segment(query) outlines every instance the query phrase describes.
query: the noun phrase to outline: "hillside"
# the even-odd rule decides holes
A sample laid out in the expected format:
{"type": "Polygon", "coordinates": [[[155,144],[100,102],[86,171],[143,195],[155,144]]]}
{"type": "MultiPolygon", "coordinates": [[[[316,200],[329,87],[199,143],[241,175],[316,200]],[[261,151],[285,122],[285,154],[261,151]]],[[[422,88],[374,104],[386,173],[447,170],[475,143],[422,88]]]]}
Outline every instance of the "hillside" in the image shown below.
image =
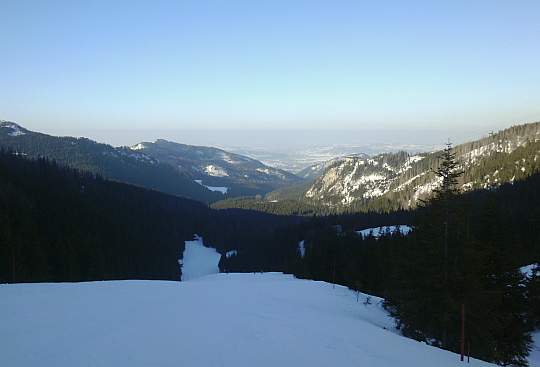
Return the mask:
{"type": "Polygon", "coordinates": [[[50,162],[44,159],[32,160],[1,150],[0,155],[0,282],[47,282],[123,279],[180,279],[180,269],[177,262],[182,253],[182,241],[191,235],[201,217],[208,217],[210,210],[199,202],[104,179],[87,172],[82,172],[50,162]]]}
{"type": "MultiPolygon", "coordinates": [[[[291,276],[275,273],[255,274],[218,274],[193,282],[125,281],[80,283],[0,285],[0,325],[0,364],[8,366],[78,366],[82,365],[149,366],[185,365],[190,366],[323,366],[439,367],[462,366],[459,355],[402,337],[395,331],[392,320],[381,307],[379,299],[372,297],[368,305],[364,296],[346,288],[326,283],[295,279],[291,276]]],[[[470,366],[494,366],[471,358],[470,366]]]]}
{"type": "MultiPolygon", "coordinates": [[[[373,210],[395,210],[399,208],[410,208],[415,206],[419,199],[423,199],[437,186],[438,182],[432,170],[437,167],[441,151],[426,153],[412,154],[403,151],[396,153],[384,153],[370,158],[350,156],[341,158],[332,163],[320,177],[296,199],[312,205],[320,205],[354,211],[367,208],[373,210]]],[[[464,172],[458,185],[464,190],[496,187],[503,183],[525,178],[540,169],[540,122],[513,127],[476,141],[456,146],[453,150],[459,165],[458,169],[464,172]]],[[[267,195],[268,200],[292,199],[291,196],[283,196],[279,190],[267,195]]]]}
{"type": "Polygon", "coordinates": [[[178,195],[209,203],[222,199],[224,194],[212,191],[198,184],[184,171],[149,156],[125,147],[114,147],[105,144],[101,144],[86,138],[58,137],[30,131],[12,122],[0,121],[0,147],[11,150],[31,158],[45,157],[59,164],[94,173],[109,179],[137,185],[171,194],[178,195]]]}
{"type": "Polygon", "coordinates": [[[302,183],[302,179],[288,172],[267,166],[257,160],[212,147],[194,146],[170,142],[162,139],[151,142],[140,143],[132,147],[114,147],[84,138],[57,137],[30,131],[13,122],[0,121],[0,146],[31,157],[46,157],[59,163],[101,175],[107,178],[142,186],[171,194],[183,196],[209,203],[231,197],[264,195],[269,192],[280,188],[292,186],[302,183]]]}
{"type": "Polygon", "coordinates": [[[232,153],[219,149],[210,147],[186,145],[160,139],[153,142],[147,142],[141,143],[131,148],[134,151],[181,169],[189,174],[193,179],[202,181],[203,185],[213,187],[223,187],[227,189],[228,197],[263,195],[275,189],[295,185],[303,182],[300,178],[288,172],[267,166],[257,160],[244,156],[232,153]]]}
{"type": "MultiPolygon", "coordinates": [[[[88,172],[83,172],[43,159],[32,159],[0,149],[0,282],[47,282],[125,279],[151,279],[180,280],[181,273],[178,261],[181,257],[185,240],[197,232],[222,253],[234,248],[242,251],[256,243],[262,246],[272,240],[275,229],[286,224],[297,223],[300,218],[275,216],[262,213],[233,210],[215,211],[196,201],[105,179],[88,172]]],[[[266,265],[281,270],[283,266],[282,251],[276,251],[274,256],[268,256],[266,265]]]]}
{"type": "Polygon", "coordinates": [[[341,156],[333,158],[330,160],[317,164],[308,167],[301,171],[297,173],[297,177],[298,176],[305,179],[315,179],[319,177],[331,166],[341,159],[348,158],[369,159],[368,155],[361,153],[355,154],[345,156],[345,157],[341,156]]]}

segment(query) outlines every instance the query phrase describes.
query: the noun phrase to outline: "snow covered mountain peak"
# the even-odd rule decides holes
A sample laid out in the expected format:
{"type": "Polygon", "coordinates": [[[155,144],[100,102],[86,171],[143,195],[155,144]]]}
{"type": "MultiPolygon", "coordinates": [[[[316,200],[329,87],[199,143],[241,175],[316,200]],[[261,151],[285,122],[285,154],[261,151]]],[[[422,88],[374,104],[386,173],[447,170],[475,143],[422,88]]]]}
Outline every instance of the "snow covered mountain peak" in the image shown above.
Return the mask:
{"type": "Polygon", "coordinates": [[[0,120],[0,127],[12,129],[13,131],[7,134],[10,136],[14,137],[26,134],[23,128],[19,125],[13,122],[4,120],[0,120]]]}

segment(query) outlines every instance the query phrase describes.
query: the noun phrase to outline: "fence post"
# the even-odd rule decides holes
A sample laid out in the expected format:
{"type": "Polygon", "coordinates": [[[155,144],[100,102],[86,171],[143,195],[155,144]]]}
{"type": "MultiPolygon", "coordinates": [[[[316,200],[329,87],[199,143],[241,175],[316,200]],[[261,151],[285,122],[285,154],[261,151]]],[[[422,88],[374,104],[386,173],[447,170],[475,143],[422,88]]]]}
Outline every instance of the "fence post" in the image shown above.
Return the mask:
{"type": "Polygon", "coordinates": [[[336,276],[336,259],[334,259],[333,275],[333,287],[335,290],[336,276]]]}
{"type": "Polygon", "coordinates": [[[12,252],[12,262],[13,278],[13,283],[16,283],[16,279],[15,262],[15,251],[13,247],[12,252]]]}
{"type": "Polygon", "coordinates": [[[465,345],[465,306],[466,305],[462,304],[462,319],[461,338],[461,361],[464,361],[465,345]]]}

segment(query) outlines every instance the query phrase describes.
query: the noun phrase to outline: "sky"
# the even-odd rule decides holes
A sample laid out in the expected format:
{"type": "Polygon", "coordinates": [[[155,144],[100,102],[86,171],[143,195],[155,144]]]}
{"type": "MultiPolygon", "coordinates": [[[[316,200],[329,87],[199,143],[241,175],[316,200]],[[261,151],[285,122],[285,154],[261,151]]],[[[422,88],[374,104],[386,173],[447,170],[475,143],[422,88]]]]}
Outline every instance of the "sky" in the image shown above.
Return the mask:
{"type": "Polygon", "coordinates": [[[282,136],[288,131],[309,132],[330,143],[362,136],[383,140],[416,136],[434,143],[447,137],[470,136],[473,140],[494,129],[540,120],[540,0],[484,1],[319,1],[264,1],[114,1],[0,0],[0,119],[14,121],[31,130],[58,135],[85,136],[115,145],[128,145],[160,138],[186,143],[229,139],[245,145],[257,135],[262,143],[269,135],[282,136]],[[324,139],[333,130],[332,138],[324,139]]]}

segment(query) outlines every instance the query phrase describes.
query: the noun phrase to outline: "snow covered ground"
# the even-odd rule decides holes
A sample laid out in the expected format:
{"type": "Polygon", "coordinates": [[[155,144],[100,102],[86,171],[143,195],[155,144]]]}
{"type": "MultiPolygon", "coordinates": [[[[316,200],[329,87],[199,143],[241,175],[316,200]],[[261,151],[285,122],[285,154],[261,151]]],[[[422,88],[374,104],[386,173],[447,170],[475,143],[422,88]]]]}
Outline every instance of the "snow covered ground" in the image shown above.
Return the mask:
{"type": "Polygon", "coordinates": [[[529,366],[532,367],[540,367],[540,332],[537,332],[532,335],[534,343],[534,344],[533,348],[529,357],[529,366]]]}
{"type": "MultiPolygon", "coordinates": [[[[191,280],[186,282],[128,280],[79,283],[0,284],[0,366],[232,366],[331,366],[430,367],[463,366],[459,356],[403,337],[397,333],[391,320],[381,306],[379,298],[373,297],[364,306],[367,296],[360,293],[359,301],[355,291],[323,282],[301,280],[280,273],[234,274],[214,274],[219,256],[213,249],[204,247],[200,236],[193,241],[186,241],[183,272],[191,280]]],[[[485,362],[471,360],[470,366],[490,366],[485,362]]],[[[536,352],[532,366],[540,366],[540,353],[536,352]]]]}
{"type": "MultiPolygon", "coordinates": [[[[459,356],[400,336],[374,296],[370,305],[364,306],[365,295],[356,302],[356,293],[338,285],[334,290],[329,283],[295,279],[291,276],[275,273],[259,274],[218,274],[191,282],[143,281],[117,281],[78,283],[0,285],[0,366],[271,366],[416,366],[460,366],[459,356]]],[[[489,365],[479,361],[471,361],[471,366],[489,365]]]]}

